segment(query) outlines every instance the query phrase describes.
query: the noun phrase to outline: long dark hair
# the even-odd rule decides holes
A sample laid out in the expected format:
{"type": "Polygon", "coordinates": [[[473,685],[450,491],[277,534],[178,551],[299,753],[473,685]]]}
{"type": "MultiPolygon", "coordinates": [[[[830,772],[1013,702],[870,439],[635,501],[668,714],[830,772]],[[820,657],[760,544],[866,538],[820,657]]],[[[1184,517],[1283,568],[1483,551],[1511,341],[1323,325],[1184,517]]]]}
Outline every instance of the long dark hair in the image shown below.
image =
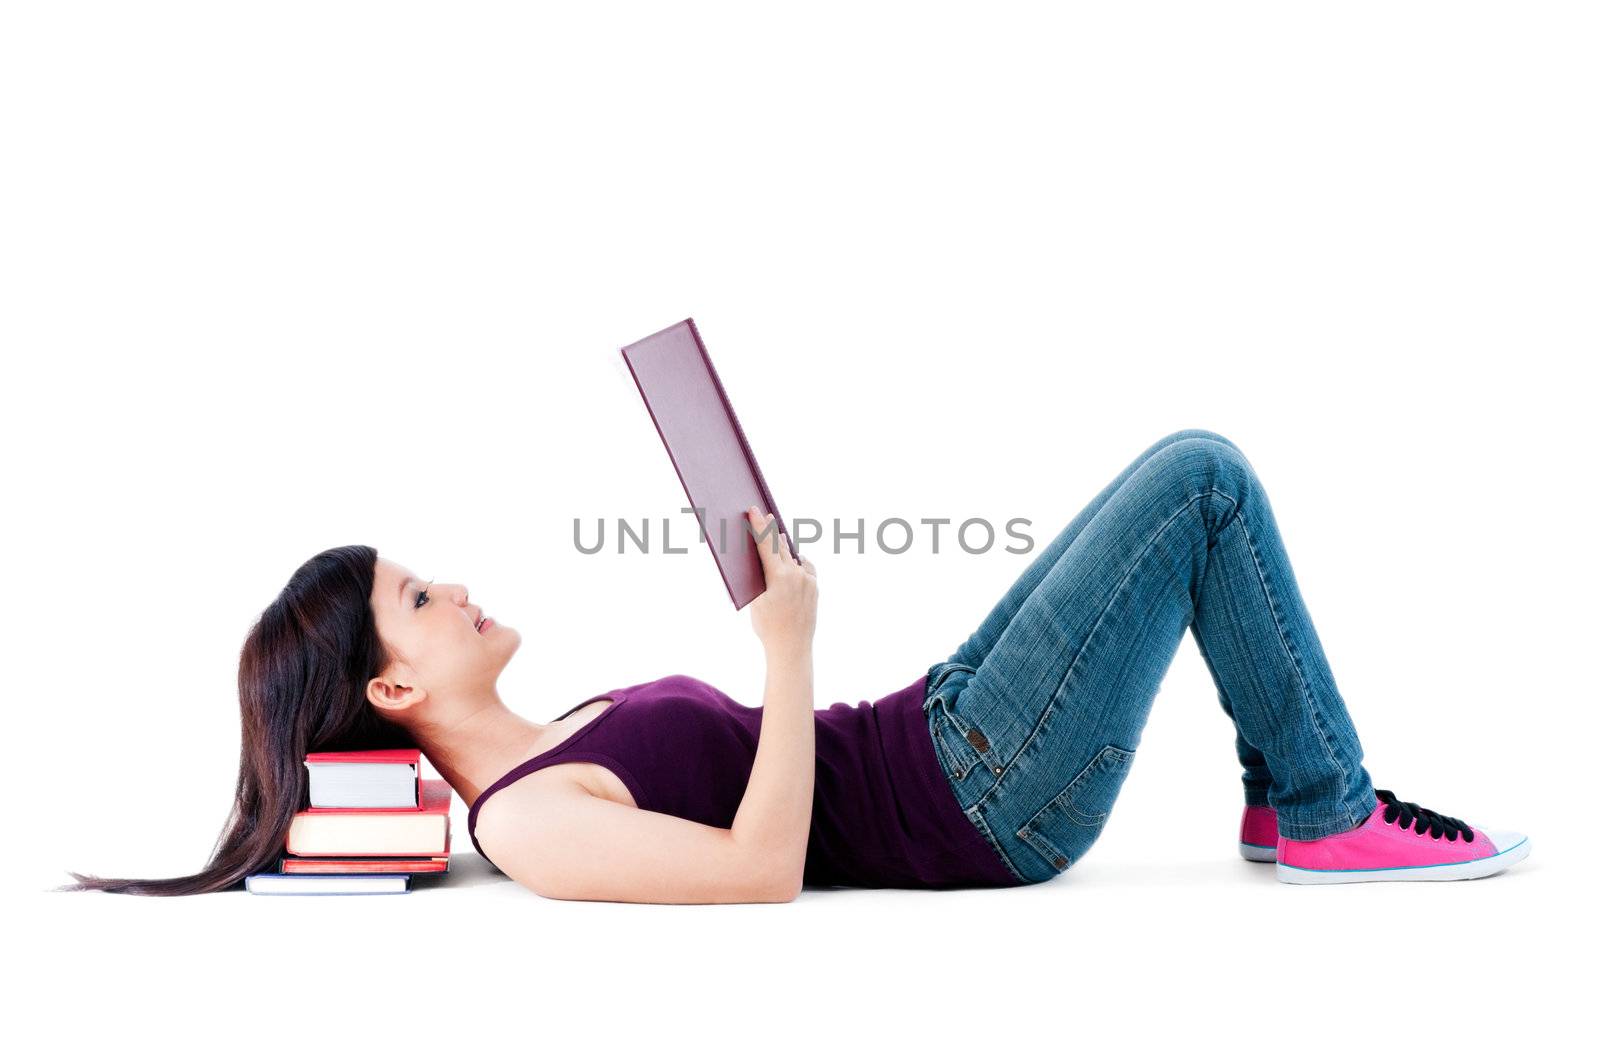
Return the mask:
{"type": "Polygon", "coordinates": [[[234,807],[206,867],[194,874],[166,879],[105,878],[68,872],[78,881],[59,888],[163,896],[202,894],[236,887],[248,874],[275,870],[292,817],[305,806],[308,786],[303,761],[307,752],[413,746],[407,731],[381,718],[366,700],[365,685],[391,662],[379,639],[370,604],[378,552],[369,546],[345,546],[323,551],[302,565],[250,629],[242,649],[238,677],[241,712],[241,747],[234,807]]]}

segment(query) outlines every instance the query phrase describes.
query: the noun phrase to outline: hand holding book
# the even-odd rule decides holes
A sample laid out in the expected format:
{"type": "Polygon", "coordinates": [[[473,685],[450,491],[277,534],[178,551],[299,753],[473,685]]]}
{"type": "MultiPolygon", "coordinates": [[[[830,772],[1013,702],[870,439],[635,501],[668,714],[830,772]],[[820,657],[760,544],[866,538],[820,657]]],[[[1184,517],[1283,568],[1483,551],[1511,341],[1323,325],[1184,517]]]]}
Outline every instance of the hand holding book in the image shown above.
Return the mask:
{"type": "Polygon", "coordinates": [[[794,553],[786,535],[778,529],[771,513],[762,514],[753,504],[745,513],[763,568],[766,589],[751,604],[752,625],[769,658],[779,654],[809,653],[814,637],[819,593],[815,567],[810,561],[794,553]]]}

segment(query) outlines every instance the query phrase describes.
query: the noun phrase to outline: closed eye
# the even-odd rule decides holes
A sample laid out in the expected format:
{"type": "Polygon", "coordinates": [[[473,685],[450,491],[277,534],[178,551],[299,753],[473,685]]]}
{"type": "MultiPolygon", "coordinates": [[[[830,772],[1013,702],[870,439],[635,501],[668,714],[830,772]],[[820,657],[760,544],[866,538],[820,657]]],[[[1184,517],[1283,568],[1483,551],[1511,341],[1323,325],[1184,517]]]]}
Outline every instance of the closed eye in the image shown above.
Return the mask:
{"type": "Polygon", "coordinates": [[[432,585],[430,580],[429,584],[417,593],[414,604],[414,608],[420,608],[430,600],[429,596],[427,592],[427,587],[432,585]]]}

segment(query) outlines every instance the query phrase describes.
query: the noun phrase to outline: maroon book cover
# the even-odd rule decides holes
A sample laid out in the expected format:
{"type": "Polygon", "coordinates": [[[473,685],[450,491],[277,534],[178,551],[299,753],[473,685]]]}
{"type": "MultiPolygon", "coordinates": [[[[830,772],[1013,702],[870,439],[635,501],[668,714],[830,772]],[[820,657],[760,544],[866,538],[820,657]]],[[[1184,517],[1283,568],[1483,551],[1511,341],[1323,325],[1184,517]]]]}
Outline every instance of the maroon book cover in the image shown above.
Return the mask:
{"type": "MultiPolygon", "coordinates": [[[[737,611],[765,591],[764,573],[744,510],[752,504],[774,515],[779,530],[790,539],[790,555],[797,558],[797,550],[692,319],[686,319],[620,349],[695,513],[737,611]]],[[[774,549],[770,539],[758,548],[774,549]]]]}

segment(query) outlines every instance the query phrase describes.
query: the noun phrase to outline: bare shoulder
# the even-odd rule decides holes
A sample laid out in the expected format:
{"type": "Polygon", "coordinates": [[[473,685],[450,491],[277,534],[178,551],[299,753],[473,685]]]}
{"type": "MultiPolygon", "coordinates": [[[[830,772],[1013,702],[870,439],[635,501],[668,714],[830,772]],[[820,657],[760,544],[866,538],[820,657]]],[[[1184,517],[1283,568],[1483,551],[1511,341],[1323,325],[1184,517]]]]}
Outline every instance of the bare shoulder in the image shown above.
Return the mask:
{"type": "Polygon", "coordinates": [[[493,858],[492,847],[515,840],[524,844],[536,840],[542,826],[547,827],[560,818],[562,807],[592,796],[576,776],[547,771],[533,774],[510,784],[495,792],[479,806],[474,832],[480,845],[493,858]]]}

